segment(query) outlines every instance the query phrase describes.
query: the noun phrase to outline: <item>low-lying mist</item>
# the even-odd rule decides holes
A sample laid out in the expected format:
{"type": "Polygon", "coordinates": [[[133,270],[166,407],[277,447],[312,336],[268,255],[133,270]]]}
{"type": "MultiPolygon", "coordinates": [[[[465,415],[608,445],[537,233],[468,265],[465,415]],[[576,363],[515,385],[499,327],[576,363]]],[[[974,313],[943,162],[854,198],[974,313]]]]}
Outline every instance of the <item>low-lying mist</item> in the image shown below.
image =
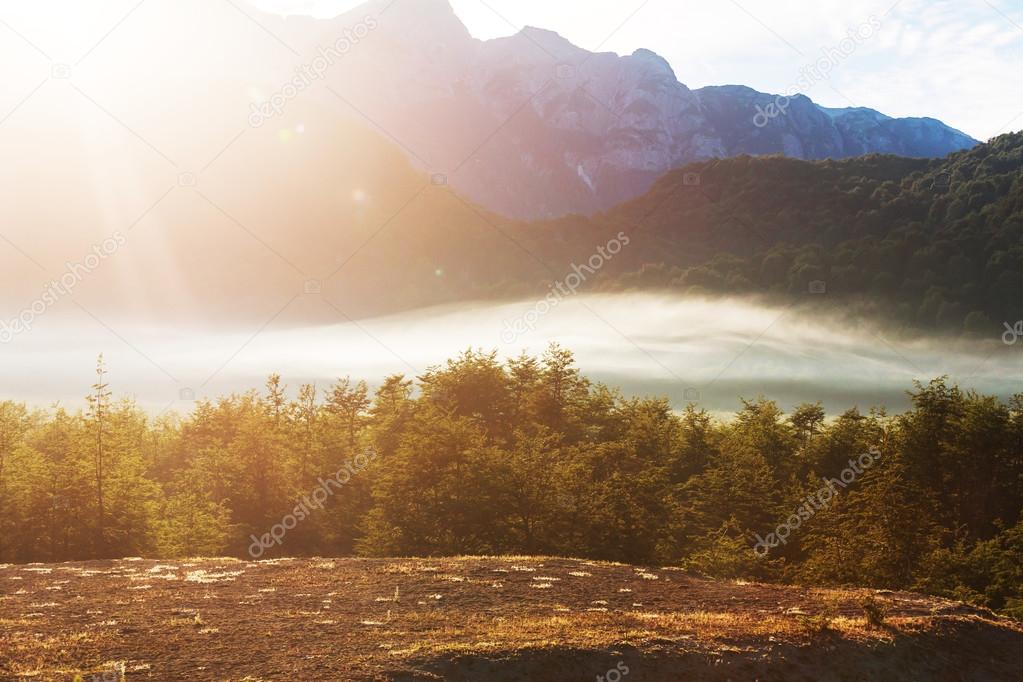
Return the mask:
{"type": "Polygon", "coordinates": [[[800,309],[770,307],[737,300],[712,300],[639,294],[576,296],[549,309],[534,302],[446,306],[385,317],[321,326],[303,326],[299,303],[264,326],[239,327],[233,330],[108,324],[85,315],[58,317],[56,310],[5,346],[0,356],[4,396],[45,406],[57,400],[76,408],[94,380],[95,358],[102,352],[110,369],[109,380],[117,395],[133,396],[146,410],[188,412],[193,400],[261,387],[268,373],[279,372],[290,387],[312,381],[324,388],[341,375],[365,380],[373,387],[388,373],[418,374],[468,348],[496,349],[502,356],[541,352],[552,341],[573,350],[583,374],[621,389],[626,394],[667,396],[676,408],[692,402],[718,413],[735,411],[741,397],[764,396],[778,400],[784,409],[805,401],[821,401],[829,412],[882,405],[900,411],[914,380],[925,381],[944,374],[963,387],[1007,397],[1019,391],[1023,368],[1022,349],[1004,344],[994,328],[990,339],[972,342],[935,338],[897,338],[867,324],[854,325],[800,309]]]}

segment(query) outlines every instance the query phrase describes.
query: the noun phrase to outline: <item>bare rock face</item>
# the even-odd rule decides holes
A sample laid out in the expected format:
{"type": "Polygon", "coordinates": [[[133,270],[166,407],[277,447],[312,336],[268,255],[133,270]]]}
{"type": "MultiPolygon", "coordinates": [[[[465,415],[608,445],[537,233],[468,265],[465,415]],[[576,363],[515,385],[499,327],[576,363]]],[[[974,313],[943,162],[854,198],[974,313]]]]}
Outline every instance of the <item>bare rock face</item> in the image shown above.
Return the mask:
{"type": "Polygon", "coordinates": [[[418,167],[444,176],[463,195],[492,210],[513,217],[531,219],[600,211],[645,192],[665,171],[692,161],[743,154],[781,154],[804,159],[840,158],[876,152],[933,158],[975,145],[977,141],[932,119],[893,119],[868,109],[823,109],[801,94],[786,100],[741,86],[708,87],[693,91],[680,82],[666,60],[646,49],[627,56],[584,51],[553,32],[529,26],[513,36],[484,42],[472,38],[445,0],[376,0],[334,20],[287,20],[278,28],[315,49],[308,36],[329,42],[351,25],[372,16],[376,25],[325,78],[350,106],[400,144],[418,167]]]}

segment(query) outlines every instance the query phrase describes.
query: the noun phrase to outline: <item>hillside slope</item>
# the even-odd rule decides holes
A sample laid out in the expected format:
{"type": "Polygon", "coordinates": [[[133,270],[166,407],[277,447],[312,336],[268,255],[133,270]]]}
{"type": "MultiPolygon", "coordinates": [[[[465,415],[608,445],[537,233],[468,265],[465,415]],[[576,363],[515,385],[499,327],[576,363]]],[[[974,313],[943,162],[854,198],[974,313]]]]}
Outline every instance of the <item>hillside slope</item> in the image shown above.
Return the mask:
{"type": "Polygon", "coordinates": [[[810,281],[825,281],[828,295],[868,303],[910,328],[993,333],[1023,314],[1018,296],[1023,276],[1023,133],[1002,136],[973,149],[930,161],[875,155],[843,161],[806,162],[780,158],[739,158],[693,165],[668,174],[646,195],[601,217],[609,234],[619,226],[634,226],[633,244],[642,244],[616,261],[614,269],[634,271],[614,286],[620,288],[666,288],[674,290],[806,297],[810,281]]]}
{"type": "Polygon", "coordinates": [[[159,562],[139,559],[46,565],[0,566],[0,679],[65,680],[84,673],[134,680],[422,680],[463,679],[560,681],[569,679],[716,680],[886,680],[1016,679],[1023,650],[1023,627],[958,603],[906,593],[813,589],[697,579],[675,570],[566,559],[465,557],[452,559],[276,560],[249,563],[226,559],[159,562]],[[863,600],[870,597],[886,615],[883,626],[867,625],[863,600]]]}
{"type": "MultiPolygon", "coordinates": [[[[495,214],[461,196],[450,176],[423,174],[406,159],[399,145],[335,101],[312,98],[292,103],[279,126],[264,126],[237,139],[198,184],[138,194],[118,190],[110,200],[123,218],[110,219],[110,208],[87,197],[87,188],[72,186],[65,202],[51,202],[30,222],[18,219],[15,184],[8,187],[9,240],[53,271],[49,275],[4,243],[0,251],[11,256],[0,296],[0,320],[12,320],[67,263],[79,261],[100,236],[121,232],[128,243],[75,288],[75,299],[99,317],[184,322],[198,319],[260,324],[287,307],[286,324],[337,323],[340,310],[354,319],[454,301],[542,296],[621,232],[630,236],[629,244],[580,289],[658,289],[803,297],[811,280],[826,280],[829,293],[872,298],[891,304],[886,312],[914,327],[958,330],[996,325],[1015,316],[1023,263],[1020,251],[1023,135],[1007,135],[939,161],[875,155],[840,161],[809,161],[780,157],[738,157],[697,163],[667,172],[646,194],[601,214],[527,223],[495,214]],[[330,304],[305,296],[311,283],[330,304]]],[[[48,170],[36,160],[19,165],[28,184],[40,184],[48,170]]],[[[62,153],[62,167],[87,168],[87,160],[76,152],[62,153]]]]}

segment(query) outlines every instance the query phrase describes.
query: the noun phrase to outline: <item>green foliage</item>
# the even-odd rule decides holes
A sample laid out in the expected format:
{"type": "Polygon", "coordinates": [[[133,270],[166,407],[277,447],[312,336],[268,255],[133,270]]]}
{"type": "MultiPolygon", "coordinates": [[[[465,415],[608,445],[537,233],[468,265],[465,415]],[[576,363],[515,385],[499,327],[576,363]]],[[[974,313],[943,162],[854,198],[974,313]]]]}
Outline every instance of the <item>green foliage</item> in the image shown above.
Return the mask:
{"type": "Polygon", "coordinates": [[[1019,617],[1023,616],[1023,595],[1020,590],[1023,585],[1023,521],[1007,529],[1001,530],[988,539],[973,544],[961,539],[950,547],[939,547],[923,559],[920,574],[914,588],[953,598],[965,600],[1019,617]]]}
{"type": "MultiPolygon", "coordinates": [[[[250,544],[308,501],[323,481],[342,471],[346,482],[265,550],[265,556],[514,554],[569,555],[644,564],[675,564],[705,576],[924,590],[1021,616],[1023,593],[1023,395],[1008,402],[963,391],[941,379],[915,388],[910,411],[898,416],[852,410],[828,420],[818,405],[800,405],[787,415],[770,399],[745,400],[732,420],[721,422],[692,406],[676,414],[663,399],[627,398],[580,375],[569,351],[553,346],[541,358],[523,356],[502,363],[493,352],[471,351],[424,373],[416,384],[400,375],[387,378],[371,396],[367,385],[343,379],[324,391],[299,386],[293,399],[279,377],[272,375],[264,390],[198,403],[192,415],[152,420],[130,403],[111,401],[101,377],[87,412],[34,412],[17,403],[0,402],[0,562],[61,561],[119,554],[170,557],[228,554],[245,557],[250,544]],[[795,515],[797,527],[763,556],[757,543],[795,515]],[[857,476],[823,501],[824,481],[858,468],[857,476]],[[344,468],[369,448],[377,455],[350,472],[344,468]]],[[[867,617],[882,623],[882,611],[867,605],[867,617]]]]}
{"type": "Polygon", "coordinates": [[[918,160],[878,155],[840,161],[807,162],[778,157],[741,157],[697,164],[667,174],[649,194],[596,219],[609,233],[626,225],[642,225],[625,255],[610,265],[604,289],[670,289],[703,294],[766,294],[787,300],[811,299],[809,284],[817,279],[826,282],[828,299],[885,315],[905,327],[993,337],[1003,331],[1003,322],[1023,318],[1019,295],[1023,282],[1023,133],[1014,133],[941,160],[918,160]],[[698,187],[686,186],[685,177],[696,173],[702,181],[698,187]]]}

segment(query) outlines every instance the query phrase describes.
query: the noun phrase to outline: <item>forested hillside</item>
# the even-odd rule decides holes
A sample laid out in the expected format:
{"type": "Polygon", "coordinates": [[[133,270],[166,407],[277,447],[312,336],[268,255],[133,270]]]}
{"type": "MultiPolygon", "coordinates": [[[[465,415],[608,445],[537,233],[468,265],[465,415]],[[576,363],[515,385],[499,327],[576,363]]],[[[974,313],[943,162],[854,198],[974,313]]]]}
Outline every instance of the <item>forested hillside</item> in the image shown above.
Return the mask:
{"type": "Polygon", "coordinates": [[[745,400],[726,424],[692,407],[677,415],[662,398],[627,398],[580,375],[569,351],[553,346],[540,359],[526,356],[501,364],[492,353],[468,352],[414,379],[391,375],[372,396],[364,384],[343,380],[330,387],[286,387],[273,375],[263,390],[198,403],[191,415],[150,418],[129,401],[115,401],[102,374],[83,413],[57,407],[40,412],[9,401],[0,405],[0,562],[58,561],[140,555],[149,557],[347,555],[548,554],[678,566],[702,575],[909,589],[958,598],[1023,616],[1023,394],[1008,402],[959,390],[940,380],[912,390],[913,409],[901,416],[853,408],[831,421],[817,405],[804,405],[785,415],[770,399],[745,400]]]}
{"type": "MultiPolygon", "coordinates": [[[[780,302],[824,304],[880,319],[911,332],[967,333],[995,338],[1023,315],[1023,133],[1015,133],[938,161],[875,155],[840,161],[811,162],[779,157],[740,157],[695,164],[668,173],[644,196],[596,217],[571,216],[555,221],[526,223],[491,214],[406,168],[402,190],[378,193],[374,182],[366,186],[368,201],[354,228],[346,227],[351,216],[335,207],[337,226],[317,220],[296,223],[297,234],[316,235],[303,259],[323,260],[332,254],[341,254],[335,276],[323,282],[324,291],[353,315],[366,316],[462,300],[542,297],[595,260],[603,247],[622,233],[630,238],[627,247],[588,271],[577,292],[634,290],[765,296],[780,302]],[[813,282],[822,282],[826,296],[810,296],[813,282]]],[[[390,151],[380,169],[402,166],[388,145],[378,140],[364,145],[390,151]]]]}
{"type": "Polygon", "coordinates": [[[915,332],[967,333],[996,338],[1023,313],[1023,135],[1017,132],[938,161],[874,155],[849,160],[811,162],[779,157],[740,157],[690,165],[665,175],[647,195],[595,217],[570,216],[556,221],[524,223],[490,214],[459,199],[444,188],[431,187],[376,234],[332,289],[347,300],[351,291],[370,291],[350,304],[365,314],[461,300],[543,296],[589,262],[620,233],[630,237],[627,248],[588,272],[578,291],[654,290],[687,293],[766,296],[778,301],[837,305],[915,332]],[[810,296],[812,282],[824,282],[825,297],[810,296]],[[381,273],[388,273],[386,303],[379,287],[381,273]]]}
{"type": "Polygon", "coordinates": [[[737,293],[766,293],[789,298],[807,294],[809,281],[825,281],[829,294],[884,313],[908,327],[994,334],[1006,322],[1023,317],[1020,293],[1023,289],[1023,133],[1004,136],[942,161],[922,161],[875,155],[847,161],[809,163],[780,158],[737,158],[680,169],[666,176],[647,198],[613,211],[606,219],[617,225],[636,224],[638,244],[644,232],[659,243],[662,254],[638,253],[624,257],[637,272],[620,278],[615,286],[737,293]]]}
{"type": "MultiPolygon", "coordinates": [[[[883,317],[914,330],[969,331],[993,336],[1023,317],[1018,294],[1023,286],[1023,134],[1008,135],[940,161],[876,155],[841,161],[803,161],[780,157],[737,157],[687,166],[668,173],[645,195],[602,214],[528,223],[493,214],[462,197],[443,174],[428,175],[412,167],[396,144],[367,126],[313,102],[296,101],[292,110],[316,136],[264,129],[245,135],[218,164],[219,174],[203,178],[202,188],[176,187],[137,230],[118,223],[129,243],[74,291],[82,304],[102,319],[128,316],[160,323],[261,323],[311,285],[334,305],[304,312],[299,324],[337,323],[337,308],[357,319],[448,303],[541,297],[592,261],[620,232],[630,237],[628,246],[589,273],[574,291],[639,289],[770,296],[787,302],[811,300],[883,317]],[[824,281],[828,297],[808,297],[809,282],[824,281]],[[224,253],[237,258],[225,267],[224,253]],[[134,283],[140,272],[154,275],[134,283]]],[[[47,215],[37,222],[12,220],[11,240],[45,262],[66,263],[69,254],[55,247],[70,226],[104,224],[104,214],[86,199],[88,188],[70,183],[68,202],[49,202],[47,215]]],[[[0,291],[10,321],[39,294],[40,283],[30,260],[13,260],[0,291]]],[[[25,177],[43,178],[50,170],[39,157],[25,177]]],[[[93,237],[80,235],[82,253],[93,237]]]]}

